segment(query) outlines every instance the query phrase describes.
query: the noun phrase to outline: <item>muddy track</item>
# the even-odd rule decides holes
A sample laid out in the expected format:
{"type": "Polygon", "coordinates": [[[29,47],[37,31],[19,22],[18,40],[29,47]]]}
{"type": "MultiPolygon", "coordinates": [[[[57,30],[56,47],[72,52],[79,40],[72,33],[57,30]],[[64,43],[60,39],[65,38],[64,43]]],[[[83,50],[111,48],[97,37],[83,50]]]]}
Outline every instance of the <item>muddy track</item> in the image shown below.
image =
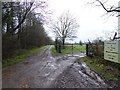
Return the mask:
{"type": "Polygon", "coordinates": [[[84,54],[81,53],[72,55],[67,55],[55,57],[52,56],[51,51],[51,46],[48,46],[47,48],[40,52],[28,58],[24,61],[17,64],[3,69],[2,74],[3,72],[2,76],[3,88],[81,88],[90,87],[95,88],[104,87],[108,87],[100,77],[94,72],[89,69],[89,67],[87,67],[85,63],[76,63],[75,60],[79,58],[84,57],[84,54]]]}
{"type": "Polygon", "coordinates": [[[62,71],[64,72],[60,74],[52,84],[51,86],[55,88],[103,88],[108,87],[107,84],[105,84],[103,80],[96,74],[92,71],[91,70],[91,74],[95,74],[93,76],[87,73],[87,69],[86,71],[83,66],[82,67],[82,63],[81,66],[79,62],[79,64],[77,63],[73,63],[73,64],[67,67],[66,70],[62,71]]]}
{"type": "Polygon", "coordinates": [[[27,58],[26,60],[15,65],[11,66],[8,67],[3,69],[2,74],[2,80],[3,84],[2,84],[4,89],[4,87],[7,88],[13,88],[11,87],[15,88],[18,88],[23,86],[30,87],[30,86],[35,74],[34,73],[38,71],[40,66],[44,66],[44,63],[43,65],[40,63],[43,63],[44,57],[48,56],[47,53],[48,53],[48,49],[51,47],[49,45],[48,47],[43,50],[44,51],[39,52],[36,54],[27,58]]]}

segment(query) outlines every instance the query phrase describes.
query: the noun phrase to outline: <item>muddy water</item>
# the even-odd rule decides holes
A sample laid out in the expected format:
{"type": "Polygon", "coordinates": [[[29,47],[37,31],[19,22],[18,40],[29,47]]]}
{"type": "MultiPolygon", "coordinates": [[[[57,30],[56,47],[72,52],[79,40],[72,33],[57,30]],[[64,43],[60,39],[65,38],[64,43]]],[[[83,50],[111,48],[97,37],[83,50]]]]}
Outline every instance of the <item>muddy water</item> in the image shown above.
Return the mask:
{"type": "Polygon", "coordinates": [[[51,88],[55,87],[58,88],[76,88],[95,87],[99,88],[100,87],[108,87],[104,82],[95,72],[91,71],[87,65],[83,62],[78,64],[77,62],[73,62],[77,59],[85,56],[85,54],[79,53],[81,54],[76,54],[72,55],[70,54],[62,56],[57,57],[53,57],[51,54],[51,46],[48,46],[46,49],[41,52],[40,52],[35,55],[28,58],[23,62],[21,62],[15,65],[3,69],[3,73],[2,77],[3,83],[3,88],[51,88]]]}

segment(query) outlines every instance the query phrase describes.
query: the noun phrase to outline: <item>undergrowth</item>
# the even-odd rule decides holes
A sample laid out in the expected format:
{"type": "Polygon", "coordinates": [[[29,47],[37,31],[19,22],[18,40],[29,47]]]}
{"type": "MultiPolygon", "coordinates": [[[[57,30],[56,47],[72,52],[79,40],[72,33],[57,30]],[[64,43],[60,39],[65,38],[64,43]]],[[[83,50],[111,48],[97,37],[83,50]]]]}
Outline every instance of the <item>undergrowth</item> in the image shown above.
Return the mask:
{"type": "Polygon", "coordinates": [[[78,60],[80,62],[86,62],[89,67],[100,75],[107,81],[118,81],[119,79],[119,77],[118,77],[120,74],[120,65],[116,63],[108,61],[105,60],[98,57],[91,58],[86,56],[87,57],[84,57],[78,60]]]}
{"type": "Polygon", "coordinates": [[[28,57],[38,52],[39,51],[40,51],[46,48],[46,46],[44,46],[42,47],[30,49],[23,49],[17,50],[15,55],[9,58],[5,59],[2,60],[2,67],[5,67],[15,64],[24,60],[28,57]]]}

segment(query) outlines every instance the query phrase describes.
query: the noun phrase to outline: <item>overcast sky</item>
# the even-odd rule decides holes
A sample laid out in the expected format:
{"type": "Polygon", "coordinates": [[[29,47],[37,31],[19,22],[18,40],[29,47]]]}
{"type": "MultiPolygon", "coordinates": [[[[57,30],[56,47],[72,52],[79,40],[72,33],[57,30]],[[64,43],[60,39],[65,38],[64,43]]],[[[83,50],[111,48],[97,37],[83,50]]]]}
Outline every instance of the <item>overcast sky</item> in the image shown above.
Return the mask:
{"type": "MultiPolygon", "coordinates": [[[[99,3],[96,3],[91,5],[86,3],[89,1],[93,1],[91,0],[48,0],[49,5],[49,9],[53,12],[51,19],[54,20],[55,17],[59,17],[63,12],[68,11],[73,14],[74,14],[74,15],[77,19],[79,21],[77,21],[80,26],[78,29],[77,36],[78,38],[75,39],[74,42],[79,42],[81,40],[84,42],[88,41],[88,39],[93,40],[97,38],[98,37],[103,37],[104,39],[105,35],[104,32],[110,32],[116,30],[114,29],[118,29],[118,18],[116,16],[110,17],[108,19],[108,15],[103,15],[106,13],[104,9],[101,7],[94,6],[99,3]]],[[[109,5],[113,5],[117,6],[119,0],[108,0],[109,2],[105,5],[109,7],[109,5]]],[[[50,29],[46,28],[47,31],[50,37],[51,36],[54,40],[54,35],[50,29]]]]}

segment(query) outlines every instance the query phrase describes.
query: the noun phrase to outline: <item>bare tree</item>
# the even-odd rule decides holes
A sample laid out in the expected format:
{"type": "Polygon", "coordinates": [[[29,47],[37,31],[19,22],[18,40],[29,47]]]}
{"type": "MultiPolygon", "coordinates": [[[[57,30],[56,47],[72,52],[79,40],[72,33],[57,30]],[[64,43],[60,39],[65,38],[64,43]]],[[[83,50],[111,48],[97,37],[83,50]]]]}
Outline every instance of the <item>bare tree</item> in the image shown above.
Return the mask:
{"type": "MultiPolygon", "coordinates": [[[[103,33],[106,40],[113,40],[115,33],[116,35],[117,29],[116,29],[112,31],[104,31],[103,33]]],[[[118,36],[117,35],[117,37],[118,37],[118,36]]],[[[115,36],[115,38],[116,38],[116,37],[115,36]]]]}
{"type": "MultiPolygon", "coordinates": [[[[100,4],[95,6],[102,6],[102,8],[107,12],[105,13],[110,15],[108,16],[114,16],[115,14],[117,18],[118,17],[120,16],[120,1],[118,2],[118,6],[113,5],[109,5],[109,6],[108,8],[106,4],[109,3],[107,2],[111,0],[105,0],[107,1],[101,0],[95,0],[93,1],[89,4],[93,4],[97,2],[100,4]],[[116,15],[116,14],[117,14],[117,15],[116,15]]],[[[120,37],[116,37],[117,35],[117,30],[115,33],[114,31],[114,36],[111,34],[113,34],[113,33],[110,32],[109,34],[107,33],[104,34],[107,36],[107,38],[109,38],[110,40],[119,39],[120,37]],[[112,36],[114,37],[112,38],[110,37],[112,36]],[[108,36],[109,36],[109,37],[108,37],[108,36]]]]}
{"type": "Polygon", "coordinates": [[[2,2],[2,15],[3,13],[2,17],[2,21],[3,25],[7,22],[11,20],[12,23],[15,22],[15,24],[16,25],[12,26],[12,30],[10,31],[9,29],[10,33],[12,33],[16,32],[16,30],[20,28],[23,24],[24,23],[26,18],[27,18],[27,15],[31,12],[33,12],[40,17],[41,20],[42,18],[41,22],[43,19],[44,18],[46,17],[43,15],[43,10],[46,15],[45,10],[46,6],[47,8],[47,2],[42,0],[30,0],[30,2],[2,2]],[[39,12],[38,10],[39,8],[39,12]],[[36,11],[38,12],[35,12],[36,11]]]}
{"type": "Polygon", "coordinates": [[[57,38],[58,38],[62,41],[63,47],[64,49],[64,46],[66,38],[70,38],[74,36],[77,28],[79,27],[78,23],[77,23],[75,18],[68,12],[64,13],[58,18],[58,20],[54,23],[52,23],[52,28],[54,33],[56,34],[57,38]]]}
{"type": "MultiPolygon", "coordinates": [[[[92,4],[93,4],[97,2],[100,4],[96,6],[102,6],[102,7],[107,13],[111,13],[110,16],[113,16],[119,12],[120,12],[120,6],[116,6],[112,5],[108,7],[104,4],[106,4],[108,0],[104,1],[100,0],[96,0],[92,2],[89,3],[92,4]]],[[[117,17],[120,16],[120,15],[117,15],[117,17]]]]}

